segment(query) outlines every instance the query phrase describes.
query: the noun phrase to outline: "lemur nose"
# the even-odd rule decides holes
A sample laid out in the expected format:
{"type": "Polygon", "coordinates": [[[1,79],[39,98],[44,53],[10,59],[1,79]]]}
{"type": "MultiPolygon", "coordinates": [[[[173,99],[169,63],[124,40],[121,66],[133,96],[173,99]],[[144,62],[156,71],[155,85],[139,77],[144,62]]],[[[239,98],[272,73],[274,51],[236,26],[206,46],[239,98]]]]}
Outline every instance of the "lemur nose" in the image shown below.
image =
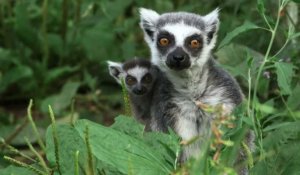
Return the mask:
{"type": "Polygon", "coordinates": [[[139,88],[136,88],[132,91],[137,95],[142,95],[146,92],[146,88],[142,87],[137,87],[139,88]]]}
{"type": "Polygon", "coordinates": [[[173,57],[174,61],[178,61],[181,62],[185,59],[184,55],[173,55],[173,57]]]}

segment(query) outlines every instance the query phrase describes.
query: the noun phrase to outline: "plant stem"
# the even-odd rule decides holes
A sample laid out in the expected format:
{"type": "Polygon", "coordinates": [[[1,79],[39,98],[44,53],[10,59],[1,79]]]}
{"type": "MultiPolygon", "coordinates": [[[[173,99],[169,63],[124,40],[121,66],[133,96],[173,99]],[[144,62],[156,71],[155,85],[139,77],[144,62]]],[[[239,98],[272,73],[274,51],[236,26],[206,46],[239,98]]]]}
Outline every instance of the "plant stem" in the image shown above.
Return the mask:
{"type": "Polygon", "coordinates": [[[29,156],[24,153],[20,152],[19,150],[5,142],[5,140],[1,138],[0,139],[0,144],[1,142],[0,147],[2,150],[2,146],[3,147],[7,149],[12,152],[12,153],[20,156],[25,158],[26,159],[27,159],[35,163],[39,163],[37,161],[33,159],[29,156]]]}
{"type": "Polygon", "coordinates": [[[59,151],[58,135],[57,134],[55,120],[54,114],[52,109],[50,105],[48,107],[49,111],[52,124],[51,127],[52,125],[52,134],[54,143],[55,153],[56,163],[58,171],[59,174],[62,175],[60,167],[59,151]]]}
{"type": "MultiPolygon", "coordinates": [[[[249,67],[248,72],[248,86],[249,86],[248,90],[249,88],[248,93],[248,97],[251,98],[251,91],[252,81],[251,74],[251,70],[249,67]]],[[[251,115],[251,109],[250,98],[247,103],[247,112],[249,118],[251,115]]],[[[254,119],[253,121],[253,125],[255,123],[254,119]]],[[[256,133],[256,127],[254,127],[255,131],[256,133]]],[[[252,118],[253,120],[253,117],[252,118]]]]}
{"type": "MultiPolygon", "coordinates": [[[[268,61],[269,56],[273,45],[277,30],[279,25],[280,19],[280,13],[283,7],[281,3],[280,2],[277,14],[277,17],[274,29],[270,28],[271,32],[271,38],[265,55],[262,63],[259,68],[254,85],[254,90],[252,100],[252,115],[253,121],[255,121],[255,113],[257,102],[257,90],[260,78],[265,65],[268,61]]],[[[261,131],[259,134],[254,122],[254,128],[257,130],[257,133],[256,133],[260,140],[259,143],[261,147],[261,150],[263,150],[262,143],[262,134],[261,131]]],[[[259,119],[256,118],[258,127],[260,127],[260,124],[259,119]]],[[[261,155],[262,157],[262,154],[261,155]]]]}
{"type": "Polygon", "coordinates": [[[93,159],[92,150],[89,140],[89,130],[88,125],[86,125],[85,132],[85,140],[87,148],[88,158],[88,165],[87,174],[90,175],[95,175],[94,170],[94,163],[93,159]]]}
{"type": "Polygon", "coordinates": [[[79,175],[79,151],[77,150],[74,155],[74,169],[75,167],[74,172],[75,175],[79,175]]]}
{"type": "Polygon", "coordinates": [[[31,109],[33,104],[33,100],[31,98],[29,104],[29,105],[27,109],[27,113],[28,119],[36,136],[38,140],[38,143],[42,150],[42,151],[46,152],[46,148],[44,143],[43,142],[38,130],[34,121],[33,120],[31,112],[31,109]]]}
{"type": "Polygon", "coordinates": [[[122,86],[123,95],[124,101],[125,111],[125,115],[130,116],[131,116],[131,109],[130,100],[128,92],[126,88],[125,81],[124,79],[121,80],[122,86]]]}
{"type": "Polygon", "coordinates": [[[34,172],[39,175],[48,175],[48,174],[32,166],[25,163],[19,161],[10,157],[6,156],[4,156],[4,159],[12,163],[25,168],[34,172]]]}
{"type": "Polygon", "coordinates": [[[44,0],[42,6],[42,22],[41,31],[43,39],[43,66],[45,70],[46,70],[48,66],[49,50],[48,41],[47,30],[47,26],[48,10],[48,0],[44,0]]]}
{"type": "Polygon", "coordinates": [[[286,42],[284,44],[277,52],[278,53],[276,53],[272,56],[273,58],[279,55],[283,50],[289,42],[290,40],[290,38],[287,38],[286,42]]]}
{"type": "Polygon", "coordinates": [[[292,117],[295,122],[296,120],[296,118],[293,112],[288,105],[286,101],[282,95],[281,93],[280,95],[281,99],[286,107],[288,111],[292,117]]]}
{"type": "Polygon", "coordinates": [[[13,133],[12,133],[6,138],[5,139],[6,144],[10,144],[13,139],[20,134],[22,130],[27,126],[28,122],[28,118],[26,118],[22,123],[22,124],[17,127],[13,133]]]}
{"type": "Polygon", "coordinates": [[[62,3],[62,16],[61,31],[61,36],[63,41],[64,47],[66,43],[66,42],[67,26],[68,28],[67,24],[68,20],[68,15],[69,7],[68,9],[69,5],[67,4],[69,4],[68,0],[63,0],[62,3]]]}
{"type": "Polygon", "coordinates": [[[40,154],[37,152],[29,141],[28,138],[25,138],[27,144],[30,149],[37,157],[41,166],[42,166],[47,174],[51,174],[49,173],[49,169],[46,164],[46,163],[40,154]]]}
{"type": "Polygon", "coordinates": [[[71,112],[70,116],[71,115],[70,119],[70,123],[74,128],[75,123],[75,119],[73,118],[75,118],[74,111],[75,100],[73,97],[71,104],[71,112]]]}

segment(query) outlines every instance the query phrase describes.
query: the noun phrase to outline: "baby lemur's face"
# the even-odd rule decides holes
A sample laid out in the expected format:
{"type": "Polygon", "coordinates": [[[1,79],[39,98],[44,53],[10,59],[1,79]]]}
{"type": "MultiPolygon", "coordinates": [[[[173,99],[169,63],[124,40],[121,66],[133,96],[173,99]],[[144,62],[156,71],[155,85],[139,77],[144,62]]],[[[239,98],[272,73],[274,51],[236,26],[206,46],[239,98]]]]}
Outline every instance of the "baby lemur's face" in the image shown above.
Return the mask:
{"type": "Polygon", "coordinates": [[[218,9],[205,16],[201,16],[196,14],[183,12],[178,12],[159,14],[152,10],[140,8],[141,22],[140,24],[144,32],[146,41],[151,49],[152,55],[152,62],[162,68],[168,68],[177,71],[184,70],[199,64],[204,65],[209,56],[209,53],[213,48],[215,44],[216,37],[215,37],[219,22],[218,17],[218,9]]]}
{"type": "Polygon", "coordinates": [[[130,94],[138,96],[141,96],[146,94],[151,91],[157,75],[157,69],[152,65],[150,61],[141,59],[135,59],[122,63],[108,62],[110,75],[114,77],[117,81],[120,84],[123,78],[125,83],[126,88],[130,94]]]}

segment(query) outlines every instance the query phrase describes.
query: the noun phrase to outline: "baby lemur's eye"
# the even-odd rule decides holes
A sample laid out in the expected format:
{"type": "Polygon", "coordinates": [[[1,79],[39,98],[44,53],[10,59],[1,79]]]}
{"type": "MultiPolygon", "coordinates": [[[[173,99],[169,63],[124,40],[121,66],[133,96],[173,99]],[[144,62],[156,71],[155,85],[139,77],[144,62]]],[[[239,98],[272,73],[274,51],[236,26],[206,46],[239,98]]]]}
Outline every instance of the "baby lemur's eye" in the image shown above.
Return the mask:
{"type": "Polygon", "coordinates": [[[152,78],[151,73],[150,75],[149,73],[145,75],[142,80],[143,83],[151,83],[152,82],[152,78]]]}
{"type": "Polygon", "coordinates": [[[136,82],[137,82],[135,78],[131,76],[127,76],[125,80],[126,84],[130,86],[136,84],[136,82]]]}
{"type": "Polygon", "coordinates": [[[194,39],[190,41],[190,47],[194,49],[199,48],[201,45],[200,41],[196,39],[194,39]]]}
{"type": "Polygon", "coordinates": [[[169,39],[165,38],[160,38],[159,40],[159,44],[162,46],[168,46],[170,42],[169,39]]]}

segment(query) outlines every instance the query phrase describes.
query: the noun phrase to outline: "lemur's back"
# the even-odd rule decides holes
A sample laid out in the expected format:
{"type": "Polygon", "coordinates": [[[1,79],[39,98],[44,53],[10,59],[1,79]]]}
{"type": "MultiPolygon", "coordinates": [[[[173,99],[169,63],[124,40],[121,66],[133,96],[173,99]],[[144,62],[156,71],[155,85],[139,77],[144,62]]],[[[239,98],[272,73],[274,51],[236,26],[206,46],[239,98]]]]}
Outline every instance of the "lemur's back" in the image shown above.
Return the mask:
{"type": "Polygon", "coordinates": [[[174,88],[172,84],[168,79],[164,72],[163,72],[156,66],[157,71],[158,69],[158,74],[156,82],[154,87],[153,88],[153,93],[151,105],[151,117],[152,117],[150,126],[152,131],[158,131],[167,132],[169,127],[173,128],[171,127],[174,125],[174,121],[172,117],[174,112],[178,110],[178,106],[173,102],[174,98],[175,92],[174,88]]]}

